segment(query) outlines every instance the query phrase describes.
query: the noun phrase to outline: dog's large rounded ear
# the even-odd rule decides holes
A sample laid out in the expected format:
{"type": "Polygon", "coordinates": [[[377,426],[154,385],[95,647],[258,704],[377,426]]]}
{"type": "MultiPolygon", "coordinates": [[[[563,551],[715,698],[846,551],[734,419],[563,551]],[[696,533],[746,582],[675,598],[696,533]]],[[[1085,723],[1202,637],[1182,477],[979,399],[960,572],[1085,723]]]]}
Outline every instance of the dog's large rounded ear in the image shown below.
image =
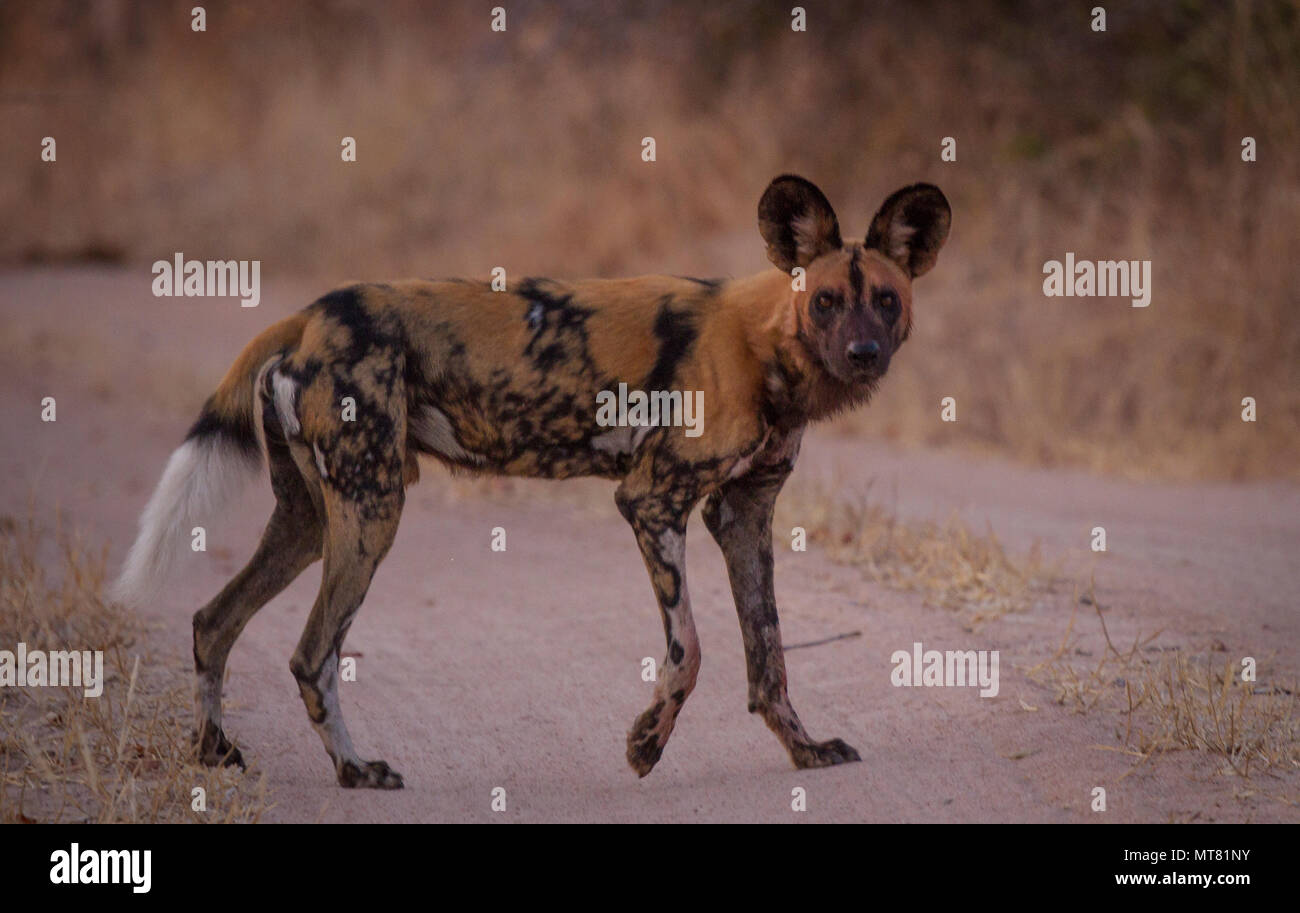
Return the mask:
{"type": "Polygon", "coordinates": [[[920,183],[898,190],[885,201],[873,219],[864,246],[879,250],[896,263],[912,278],[922,275],[934,266],[939,251],[947,239],[951,221],[951,209],[944,195],[935,185],[920,183]]]}
{"type": "Polygon", "coordinates": [[[796,267],[805,267],[819,256],[841,248],[842,244],[837,218],[825,196],[813,183],[794,175],[782,175],[773,180],[761,198],[758,209],[759,230],[767,245],[767,257],[781,270],[789,272],[796,267]]]}

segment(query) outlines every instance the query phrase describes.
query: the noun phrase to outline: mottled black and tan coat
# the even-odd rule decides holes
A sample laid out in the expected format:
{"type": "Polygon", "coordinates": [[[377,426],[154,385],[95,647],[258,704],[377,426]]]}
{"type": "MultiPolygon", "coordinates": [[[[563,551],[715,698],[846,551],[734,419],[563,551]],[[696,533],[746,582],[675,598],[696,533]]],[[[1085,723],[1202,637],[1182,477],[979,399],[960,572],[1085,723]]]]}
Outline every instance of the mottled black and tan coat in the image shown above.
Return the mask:
{"type": "Polygon", "coordinates": [[[843,243],[835,214],[819,189],[799,177],[774,179],[759,204],[759,227],[775,269],[734,281],[655,277],[565,282],[527,278],[500,292],[472,281],[412,281],[358,285],[333,292],[261,334],[242,352],[169,463],[144,516],[116,593],[139,600],[163,577],[169,553],[265,452],[277,505],[253,559],[194,619],[199,751],[205,763],[243,763],[221,727],[221,682],[230,648],[253,614],[323,555],[323,583],[290,666],[342,786],[401,787],[403,778],[382,761],[363,761],[351,744],[338,703],[338,662],[343,639],[397,530],[406,488],[418,476],[417,454],[425,454],[457,470],[553,478],[596,476],[617,480],[616,505],[635,533],[663,619],[668,648],[651,705],[634,723],[627,737],[627,759],[642,776],[657,763],[697,675],[701,659],[685,578],[684,546],[688,515],[703,500],[705,524],[724,552],[749,664],[749,710],[761,714],[800,768],[858,760],[846,742],[813,740],[790,705],[773,587],[772,512],[808,424],[867,401],[911,327],[911,280],[931,268],[947,235],[951,213],[942,192],[929,184],[906,187],[886,199],[862,243],[843,243]],[[701,434],[690,436],[680,427],[607,427],[597,423],[597,394],[624,385],[633,390],[702,392],[701,434]]]}

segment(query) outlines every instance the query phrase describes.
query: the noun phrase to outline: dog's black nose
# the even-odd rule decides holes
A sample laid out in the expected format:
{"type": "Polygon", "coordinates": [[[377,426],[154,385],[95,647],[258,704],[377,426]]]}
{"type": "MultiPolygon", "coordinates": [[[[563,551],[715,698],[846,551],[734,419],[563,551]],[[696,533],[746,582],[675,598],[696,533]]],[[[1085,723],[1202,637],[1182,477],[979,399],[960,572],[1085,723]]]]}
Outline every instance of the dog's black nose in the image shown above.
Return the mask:
{"type": "Polygon", "coordinates": [[[880,354],[880,345],[874,340],[863,342],[854,342],[849,345],[847,351],[847,357],[852,364],[859,367],[870,367],[876,363],[880,354]]]}

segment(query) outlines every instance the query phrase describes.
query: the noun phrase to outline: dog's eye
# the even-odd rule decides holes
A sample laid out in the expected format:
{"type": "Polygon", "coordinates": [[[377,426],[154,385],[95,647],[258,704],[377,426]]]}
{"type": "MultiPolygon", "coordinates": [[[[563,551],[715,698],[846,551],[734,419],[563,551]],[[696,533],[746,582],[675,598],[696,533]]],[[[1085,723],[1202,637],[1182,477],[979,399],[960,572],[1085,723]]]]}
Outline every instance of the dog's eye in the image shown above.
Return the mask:
{"type": "Polygon", "coordinates": [[[813,307],[817,312],[825,313],[829,311],[834,307],[835,301],[834,297],[829,291],[819,291],[814,296],[812,302],[813,307]]]}
{"type": "Polygon", "coordinates": [[[877,293],[877,305],[887,319],[891,322],[897,317],[900,306],[900,302],[897,293],[892,290],[883,290],[877,293]]]}

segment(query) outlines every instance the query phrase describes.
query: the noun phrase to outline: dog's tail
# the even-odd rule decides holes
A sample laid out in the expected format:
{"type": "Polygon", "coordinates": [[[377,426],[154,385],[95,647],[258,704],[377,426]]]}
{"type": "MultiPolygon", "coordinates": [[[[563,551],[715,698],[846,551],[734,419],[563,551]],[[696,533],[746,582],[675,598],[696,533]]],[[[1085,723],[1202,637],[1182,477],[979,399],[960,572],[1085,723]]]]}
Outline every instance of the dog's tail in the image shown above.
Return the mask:
{"type": "Polygon", "coordinates": [[[111,599],[137,606],[152,597],[165,578],[176,556],[190,540],[192,526],[209,524],[216,510],[237,494],[260,469],[264,446],[256,388],[264,369],[276,358],[299,343],[308,317],[300,313],[274,324],[246,346],[204,406],[182,445],[171,454],[160,480],[141,517],[139,532],[118,579],[109,590],[111,599]]]}

